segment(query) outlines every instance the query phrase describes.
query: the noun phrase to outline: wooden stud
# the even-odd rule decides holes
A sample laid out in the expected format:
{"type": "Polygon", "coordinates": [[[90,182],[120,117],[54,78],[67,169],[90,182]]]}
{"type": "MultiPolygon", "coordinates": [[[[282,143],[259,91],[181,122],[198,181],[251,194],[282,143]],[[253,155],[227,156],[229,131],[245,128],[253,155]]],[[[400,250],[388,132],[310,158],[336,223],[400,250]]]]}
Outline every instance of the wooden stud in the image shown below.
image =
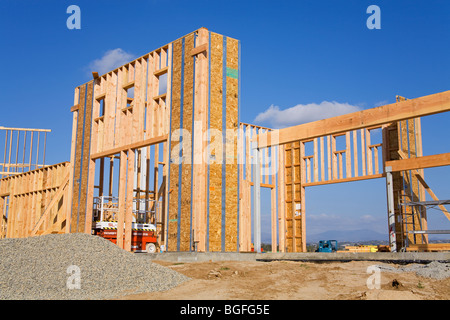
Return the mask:
{"type": "Polygon", "coordinates": [[[126,196],[127,190],[126,186],[127,180],[127,151],[120,151],[120,161],[119,184],[119,209],[117,217],[117,244],[119,248],[124,248],[124,229],[126,210],[126,196]]]}
{"type": "MultiPolygon", "coordinates": [[[[127,160],[128,166],[127,164],[126,183],[126,204],[124,222],[125,226],[124,231],[125,236],[123,248],[127,251],[131,251],[132,224],[132,220],[133,216],[132,212],[133,208],[133,195],[134,175],[135,153],[134,149],[130,149],[127,153],[127,160]]],[[[118,229],[123,225],[118,224],[118,229]]]]}

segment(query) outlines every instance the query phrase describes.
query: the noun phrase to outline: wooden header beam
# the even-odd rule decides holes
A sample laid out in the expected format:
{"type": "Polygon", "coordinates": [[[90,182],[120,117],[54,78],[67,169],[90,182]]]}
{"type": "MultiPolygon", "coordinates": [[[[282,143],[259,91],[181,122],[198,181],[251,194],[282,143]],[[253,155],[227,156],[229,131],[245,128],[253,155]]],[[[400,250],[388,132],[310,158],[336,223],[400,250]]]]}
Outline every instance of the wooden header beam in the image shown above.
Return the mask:
{"type": "Polygon", "coordinates": [[[450,111],[450,91],[443,92],[403,101],[374,108],[335,117],[290,127],[277,130],[267,133],[257,135],[258,147],[263,148],[271,145],[291,143],[296,141],[315,138],[332,134],[336,134],[348,131],[381,125],[397,121],[414,118],[450,111]],[[271,134],[278,134],[278,139],[271,139],[271,134]]]}
{"type": "Polygon", "coordinates": [[[6,127],[0,126],[0,130],[7,130],[22,131],[26,131],[43,132],[51,132],[51,129],[41,129],[23,128],[16,128],[6,127]]]}
{"type": "Polygon", "coordinates": [[[391,167],[391,171],[395,172],[398,171],[405,171],[417,169],[429,168],[433,167],[446,166],[450,165],[450,153],[443,153],[445,154],[440,154],[420,157],[410,158],[400,160],[386,161],[385,166],[387,167],[391,167]]]}
{"type": "Polygon", "coordinates": [[[168,134],[160,136],[157,137],[144,140],[143,141],[130,144],[120,147],[93,154],[91,155],[91,159],[93,160],[104,157],[111,156],[130,149],[136,149],[145,147],[160,143],[165,142],[168,140],[168,134]]]}

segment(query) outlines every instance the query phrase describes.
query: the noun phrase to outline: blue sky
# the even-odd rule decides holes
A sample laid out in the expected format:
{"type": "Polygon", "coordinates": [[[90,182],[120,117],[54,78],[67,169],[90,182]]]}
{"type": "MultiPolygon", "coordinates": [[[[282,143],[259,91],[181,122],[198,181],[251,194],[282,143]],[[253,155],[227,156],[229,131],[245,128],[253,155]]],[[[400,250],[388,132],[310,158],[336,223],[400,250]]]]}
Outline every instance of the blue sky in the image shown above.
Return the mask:
{"type": "MultiPolygon", "coordinates": [[[[319,104],[324,101],[348,105],[363,109],[394,102],[397,95],[413,98],[448,90],[450,82],[450,30],[449,26],[450,6],[449,1],[382,1],[378,0],[298,1],[167,1],[163,0],[143,1],[46,1],[1,0],[0,5],[0,30],[2,71],[0,95],[1,106],[0,125],[11,127],[47,128],[52,130],[47,141],[47,164],[69,161],[72,116],[69,110],[73,103],[74,87],[90,80],[92,62],[102,58],[110,50],[121,49],[126,57],[138,57],[201,27],[238,39],[242,45],[241,121],[255,123],[257,116],[275,105],[280,111],[306,104],[319,104]],[[66,26],[67,6],[77,4],[81,10],[81,30],[69,30],[66,26]],[[381,30],[370,30],[366,27],[367,7],[374,4],[381,8],[381,30]]],[[[384,179],[379,180],[307,189],[307,228],[310,233],[334,229],[356,229],[367,228],[385,233],[387,224],[384,179]],[[352,203],[355,197],[361,200],[352,203]]],[[[449,114],[423,118],[424,154],[448,152],[449,114]]],[[[450,198],[450,194],[447,180],[450,175],[448,168],[426,170],[425,178],[437,195],[444,199],[450,198]]],[[[450,229],[448,220],[438,212],[429,217],[430,229],[450,229]]]]}

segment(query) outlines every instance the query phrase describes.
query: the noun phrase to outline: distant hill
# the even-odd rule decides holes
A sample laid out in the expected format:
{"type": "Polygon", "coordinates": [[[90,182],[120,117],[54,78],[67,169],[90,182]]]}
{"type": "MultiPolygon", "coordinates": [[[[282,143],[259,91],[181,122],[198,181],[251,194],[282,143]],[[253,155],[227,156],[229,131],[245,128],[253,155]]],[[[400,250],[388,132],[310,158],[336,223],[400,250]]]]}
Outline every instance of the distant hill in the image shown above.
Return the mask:
{"type": "Polygon", "coordinates": [[[316,234],[311,234],[311,235],[307,233],[306,238],[307,242],[312,243],[317,242],[320,240],[336,240],[339,242],[354,242],[363,241],[380,240],[378,241],[388,240],[388,234],[384,234],[373,231],[373,230],[362,229],[360,230],[348,230],[344,231],[338,230],[332,230],[316,234]]]}

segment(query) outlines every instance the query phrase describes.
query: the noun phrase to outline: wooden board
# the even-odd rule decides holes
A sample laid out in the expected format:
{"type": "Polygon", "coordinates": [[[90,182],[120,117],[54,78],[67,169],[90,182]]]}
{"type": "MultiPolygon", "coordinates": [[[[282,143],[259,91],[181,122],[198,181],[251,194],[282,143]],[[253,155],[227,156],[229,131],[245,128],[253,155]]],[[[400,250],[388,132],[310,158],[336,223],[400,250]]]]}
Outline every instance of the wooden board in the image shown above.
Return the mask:
{"type": "Polygon", "coordinates": [[[73,181],[69,182],[73,184],[72,206],[71,215],[70,232],[77,232],[78,228],[79,200],[80,202],[80,186],[82,167],[82,159],[83,139],[84,117],[86,101],[86,93],[87,85],[82,85],[84,86],[80,86],[79,95],[80,96],[79,103],[79,107],[77,111],[74,111],[78,114],[77,121],[77,128],[75,146],[74,172],[73,181]]]}
{"type": "Polygon", "coordinates": [[[239,67],[239,41],[231,38],[227,37],[226,42],[226,120],[226,148],[225,152],[226,156],[225,173],[225,199],[226,203],[225,212],[225,251],[238,251],[237,233],[238,227],[238,180],[237,147],[238,119],[238,104],[239,80],[237,75],[239,67]]]}
{"type": "Polygon", "coordinates": [[[211,137],[210,150],[209,173],[209,247],[209,251],[221,251],[222,225],[222,171],[223,151],[221,142],[223,125],[222,121],[223,95],[222,89],[223,83],[223,47],[223,36],[215,33],[211,33],[211,50],[210,91],[210,121],[211,137]]]}
{"type": "Polygon", "coordinates": [[[169,191],[168,235],[167,240],[168,242],[167,251],[177,251],[178,229],[178,215],[179,187],[179,177],[180,169],[178,148],[180,147],[180,135],[179,130],[181,126],[181,111],[182,61],[182,39],[173,42],[173,56],[172,87],[172,104],[171,111],[172,115],[171,120],[171,161],[169,177],[170,182],[169,191]]]}
{"type": "Polygon", "coordinates": [[[208,126],[208,96],[209,74],[207,51],[209,46],[209,33],[206,28],[200,29],[196,38],[196,48],[207,46],[205,50],[197,51],[195,58],[195,74],[194,111],[193,146],[193,181],[192,192],[193,240],[195,249],[199,251],[206,251],[207,221],[207,163],[205,158],[207,147],[207,143],[206,139],[208,126]]]}
{"type": "Polygon", "coordinates": [[[83,142],[83,150],[81,166],[81,176],[80,191],[79,210],[76,228],[77,232],[85,232],[86,212],[86,207],[88,187],[88,174],[90,159],[91,138],[92,138],[91,132],[92,118],[93,89],[93,80],[87,84],[86,107],[84,126],[84,133],[85,131],[83,142]]]}
{"type": "Polygon", "coordinates": [[[2,237],[13,238],[20,238],[32,236],[38,234],[44,234],[50,230],[53,232],[64,232],[67,218],[66,211],[67,208],[66,203],[68,196],[67,192],[68,188],[70,162],[65,162],[59,164],[53,165],[8,177],[0,180],[0,215],[2,218],[2,228],[6,227],[6,234],[2,233],[2,237]],[[7,220],[3,215],[5,212],[6,200],[9,203],[7,220]]]}
{"type": "MultiPolygon", "coordinates": [[[[164,147],[164,160],[149,158],[154,164],[154,191],[150,190],[150,183],[146,181],[145,191],[141,190],[141,176],[137,176],[139,187],[136,192],[163,195],[164,213],[158,212],[159,219],[168,219],[158,225],[159,230],[165,229],[166,235],[160,238],[167,241],[167,250],[234,251],[238,251],[238,196],[237,132],[239,109],[239,41],[202,28],[113,70],[80,87],[76,93],[81,99],[74,99],[74,129],[73,158],[74,174],[71,180],[73,184],[72,223],[78,233],[80,223],[85,226],[85,232],[89,232],[92,206],[95,187],[100,194],[105,194],[105,158],[113,158],[149,145],[169,141],[164,147]],[[208,127],[217,131],[212,134],[212,143],[217,142],[217,148],[209,146],[212,151],[208,158],[203,156],[209,144],[205,139],[208,127]],[[160,92],[161,78],[167,74],[167,92],[160,92]],[[162,189],[158,191],[160,174],[157,167],[164,164],[162,189]],[[97,178],[96,159],[101,164],[98,185],[93,181],[97,178]],[[198,166],[193,165],[193,153],[201,158],[198,166]],[[177,160],[182,146],[182,163],[177,160]],[[185,130],[180,145],[180,129],[185,130]],[[100,111],[100,103],[104,103],[104,112],[100,111]],[[130,90],[134,90],[134,96],[130,96],[130,90]],[[208,167],[206,160],[212,160],[208,167]]],[[[119,194],[122,219],[126,219],[123,181],[119,181],[119,194]]],[[[110,169],[108,194],[112,194],[113,173],[110,169]]],[[[151,157],[158,157],[162,150],[160,148],[151,157]]],[[[126,172],[132,168],[124,169],[123,165],[119,172],[126,172]]]]}
{"type": "Polygon", "coordinates": [[[184,129],[183,134],[183,159],[181,176],[180,229],[180,251],[191,251],[191,219],[192,187],[192,136],[193,128],[192,124],[193,120],[193,97],[194,65],[194,60],[190,53],[194,46],[194,35],[192,34],[184,38],[184,68],[183,99],[183,121],[182,128],[184,129]]]}

